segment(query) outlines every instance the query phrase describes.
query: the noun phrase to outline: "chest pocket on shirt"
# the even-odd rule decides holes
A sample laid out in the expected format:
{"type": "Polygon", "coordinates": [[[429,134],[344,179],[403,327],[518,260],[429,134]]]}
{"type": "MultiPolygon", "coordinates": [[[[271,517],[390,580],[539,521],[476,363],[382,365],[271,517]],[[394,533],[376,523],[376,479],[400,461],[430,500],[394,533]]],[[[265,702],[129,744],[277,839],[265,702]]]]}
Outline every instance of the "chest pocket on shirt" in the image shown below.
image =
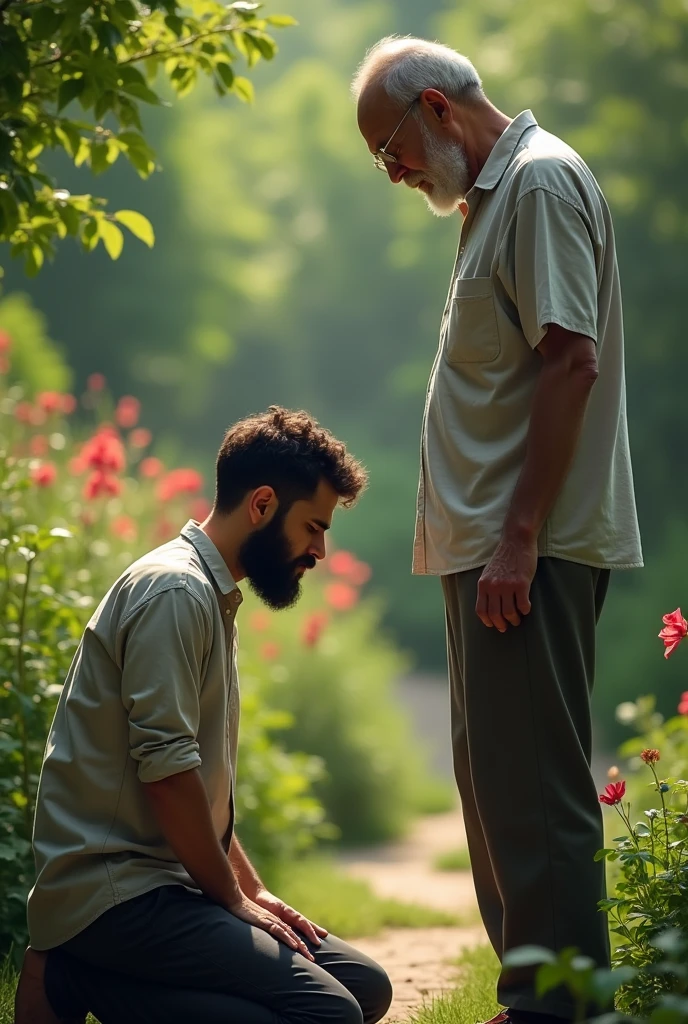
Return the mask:
{"type": "Polygon", "coordinates": [[[500,344],[494,300],[493,286],[490,278],[475,278],[463,279],[457,278],[454,282],[446,329],[446,359],[451,364],[489,362],[495,360],[500,352],[500,344]]]}

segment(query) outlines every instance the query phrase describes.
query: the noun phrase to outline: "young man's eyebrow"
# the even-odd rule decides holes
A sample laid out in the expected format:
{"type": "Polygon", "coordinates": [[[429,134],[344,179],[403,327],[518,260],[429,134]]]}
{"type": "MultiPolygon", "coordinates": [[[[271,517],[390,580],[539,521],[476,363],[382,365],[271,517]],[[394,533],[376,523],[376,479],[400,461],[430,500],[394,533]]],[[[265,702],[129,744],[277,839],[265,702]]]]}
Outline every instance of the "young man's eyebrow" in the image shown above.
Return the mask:
{"type": "Polygon", "coordinates": [[[329,530],[331,525],[324,521],[319,519],[314,518],[312,521],[321,528],[325,531],[329,530]]]}

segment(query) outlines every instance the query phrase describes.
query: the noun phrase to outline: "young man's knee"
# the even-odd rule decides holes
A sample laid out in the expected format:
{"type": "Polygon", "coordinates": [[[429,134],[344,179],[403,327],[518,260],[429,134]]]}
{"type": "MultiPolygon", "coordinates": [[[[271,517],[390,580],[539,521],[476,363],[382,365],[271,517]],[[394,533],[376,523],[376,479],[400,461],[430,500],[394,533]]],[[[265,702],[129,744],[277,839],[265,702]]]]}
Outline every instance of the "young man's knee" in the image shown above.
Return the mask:
{"type": "Polygon", "coordinates": [[[362,998],[363,1024],[375,1024],[382,1019],[388,1010],[393,998],[393,990],[391,982],[387,974],[382,967],[376,965],[367,969],[365,981],[365,998],[362,998]]]}

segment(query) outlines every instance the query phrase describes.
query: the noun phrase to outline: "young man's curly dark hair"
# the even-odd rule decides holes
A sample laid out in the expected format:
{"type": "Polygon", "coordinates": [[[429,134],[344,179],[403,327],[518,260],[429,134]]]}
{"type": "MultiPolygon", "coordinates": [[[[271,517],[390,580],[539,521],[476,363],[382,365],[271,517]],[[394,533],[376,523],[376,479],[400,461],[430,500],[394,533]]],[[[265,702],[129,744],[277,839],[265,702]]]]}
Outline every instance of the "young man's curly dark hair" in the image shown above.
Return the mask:
{"type": "Polygon", "coordinates": [[[311,498],[322,479],[326,480],[339,496],[341,505],[351,507],[367,484],[367,470],[347,451],[345,446],[305,411],[291,411],[278,406],[271,406],[267,411],[240,420],[227,430],[217,458],[215,510],[221,514],[228,514],[240,505],[246,493],[265,485],[273,487],[284,512],[296,501],[311,498]]]}

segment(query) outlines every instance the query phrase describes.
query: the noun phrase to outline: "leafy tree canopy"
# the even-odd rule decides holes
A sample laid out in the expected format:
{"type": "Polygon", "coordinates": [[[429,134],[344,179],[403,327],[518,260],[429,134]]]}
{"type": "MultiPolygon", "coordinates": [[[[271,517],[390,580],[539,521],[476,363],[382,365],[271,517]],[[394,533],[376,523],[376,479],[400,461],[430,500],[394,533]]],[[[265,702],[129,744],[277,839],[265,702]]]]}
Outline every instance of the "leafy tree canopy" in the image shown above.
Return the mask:
{"type": "Polygon", "coordinates": [[[295,23],[288,15],[259,15],[261,4],[239,1],[226,5],[215,0],[192,0],[182,5],[173,0],[95,0],[1,0],[0,15],[0,241],[11,243],[11,256],[24,258],[27,274],[36,275],[47,257],[53,257],[56,241],[72,234],[90,251],[101,241],[112,259],[117,259],[123,248],[122,225],[151,247],[155,239],[150,221],[134,210],[107,211],[105,200],[91,195],[71,195],[46,171],[45,153],[60,149],[76,167],[86,164],[98,175],[124,156],[143,179],[156,169],[155,155],[147,141],[141,121],[140,104],[170,105],[163,95],[183,96],[192,89],[200,75],[208,76],[219,96],[230,92],[248,102],[253,94],[251,81],[236,72],[236,60],[243,56],[250,69],[259,59],[272,60],[277,46],[268,29],[295,23]],[[74,100],[79,104],[84,116],[77,116],[74,100]]]}

